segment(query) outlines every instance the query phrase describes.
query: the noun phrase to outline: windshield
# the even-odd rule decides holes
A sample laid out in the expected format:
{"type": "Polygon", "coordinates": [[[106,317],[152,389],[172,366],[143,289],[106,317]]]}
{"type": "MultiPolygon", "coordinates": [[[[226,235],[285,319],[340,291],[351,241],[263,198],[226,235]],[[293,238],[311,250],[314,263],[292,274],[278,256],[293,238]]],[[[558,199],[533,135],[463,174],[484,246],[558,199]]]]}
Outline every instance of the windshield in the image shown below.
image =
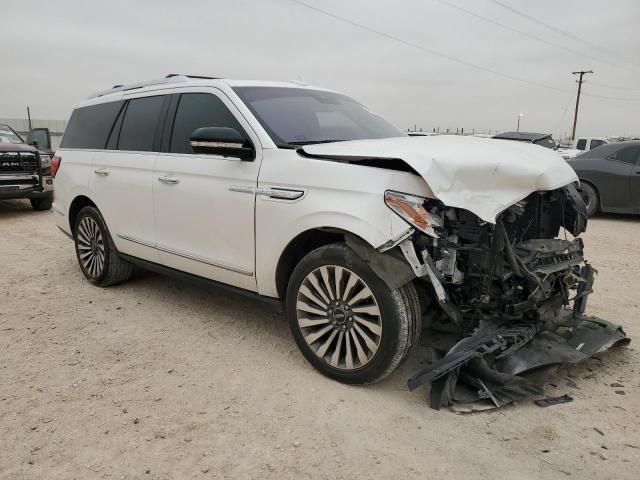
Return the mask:
{"type": "Polygon", "coordinates": [[[18,144],[23,143],[22,139],[9,127],[6,125],[0,124],[0,143],[18,144]]]}
{"type": "Polygon", "coordinates": [[[233,89],[247,106],[279,147],[338,141],[365,139],[374,139],[405,136],[404,133],[379,116],[371,112],[361,104],[346,96],[330,92],[301,88],[275,87],[235,87],[233,89]]]}
{"type": "Polygon", "coordinates": [[[554,141],[551,137],[545,137],[545,138],[538,140],[534,141],[535,144],[543,146],[552,149],[556,147],[556,145],[554,141]]]}

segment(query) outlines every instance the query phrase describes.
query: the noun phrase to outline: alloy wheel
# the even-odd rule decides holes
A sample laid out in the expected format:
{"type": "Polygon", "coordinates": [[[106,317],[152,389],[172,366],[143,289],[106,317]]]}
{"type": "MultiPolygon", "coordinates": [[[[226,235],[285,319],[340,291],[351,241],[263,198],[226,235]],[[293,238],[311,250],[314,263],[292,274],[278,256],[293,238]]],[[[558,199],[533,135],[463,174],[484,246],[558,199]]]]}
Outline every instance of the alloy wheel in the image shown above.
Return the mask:
{"type": "Polygon", "coordinates": [[[311,271],[302,282],[298,291],[296,309],[298,324],[304,339],[316,356],[332,367],[343,370],[356,370],[369,363],[379,349],[382,333],[382,318],[378,302],[368,285],[355,273],[344,267],[333,265],[326,265],[311,271]]]}
{"type": "Polygon", "coordinates": [[[85,216],[79,221],[77,232],[77,241],[78,255],[81,263],[85,271],[93,278],[99,278],[103,271],[105,260],[105,247],[101,231],[96,221],[89,216],[85,216]]]}

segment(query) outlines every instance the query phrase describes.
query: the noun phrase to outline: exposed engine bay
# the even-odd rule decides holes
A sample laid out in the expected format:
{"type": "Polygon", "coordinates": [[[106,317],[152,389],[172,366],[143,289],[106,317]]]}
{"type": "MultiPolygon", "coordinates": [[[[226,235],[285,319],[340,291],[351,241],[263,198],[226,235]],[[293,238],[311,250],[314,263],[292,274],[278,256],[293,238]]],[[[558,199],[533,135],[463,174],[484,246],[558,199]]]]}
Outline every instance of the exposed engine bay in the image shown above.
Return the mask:
{"type": "MultiPolygon", "coordinates": [[[[585,206],[574,185],[570,184],[555,190],[535,192],[508,208],[497,217],[496,224],[484,221],[468,210],[447,207],[438,200],[425,200],[421,217],[428,219],[424,226],[397,245],[412,268],[423,293],[423,328],[428,328],[436,350],[445,356],[411,378],[408,383],[410,390],[431,383],[429,402],[432,408],[451,406],[463,411],[498,407],[514,401],[543,393],[544,378],[541,374],[544,368],[564,363],[574,363],[598,354],[615,345],[627,344],[629,340],[620,326],[585,315],[586,302],[592,288],[596,271],[584,258],[582,241],[578,236],[586,230],[587,219],[585,206]]],[[[394,209],[392,199],[387,203],[394,209]]]]}

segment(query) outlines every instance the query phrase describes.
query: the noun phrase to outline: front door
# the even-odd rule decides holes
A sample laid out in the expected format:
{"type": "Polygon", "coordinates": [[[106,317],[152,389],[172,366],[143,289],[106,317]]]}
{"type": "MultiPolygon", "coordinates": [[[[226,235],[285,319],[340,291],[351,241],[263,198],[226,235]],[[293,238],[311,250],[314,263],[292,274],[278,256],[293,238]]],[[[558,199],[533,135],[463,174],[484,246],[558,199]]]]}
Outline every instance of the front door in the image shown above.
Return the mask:
{"type": "Polygon", "coordinates": [[[254,230],[255,190],[262,155],[260,145],[248,124],[227,97],[217,89],[204,89],[200,91],[175,95],[169,113],[163,143],[164,152],[159,154],[154,175],[154,205],[158,250],[163,265],[243,288],[256,291],[254,230]],[[236,129],[256,147],[256,158],[252,161],[199,153],[193,154],[189,139],[192,132],[200,127],[228,127],[236,129]]]}

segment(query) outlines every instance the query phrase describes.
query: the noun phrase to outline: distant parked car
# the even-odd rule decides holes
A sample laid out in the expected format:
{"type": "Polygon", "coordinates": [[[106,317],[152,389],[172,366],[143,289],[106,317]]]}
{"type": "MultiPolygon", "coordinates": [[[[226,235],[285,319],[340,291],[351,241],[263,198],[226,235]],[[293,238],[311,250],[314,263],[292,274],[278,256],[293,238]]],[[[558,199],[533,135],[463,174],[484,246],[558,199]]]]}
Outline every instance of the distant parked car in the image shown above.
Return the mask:
{"type": "Polygon", "coordinates": [[[599,211],[607,212],[640,214],[640,141],[628,141],[603,145],[567,161],[574,168],[581,182],[579,190],[585,202],[589,216],[599,211]]]}
{"type": "Polygon", "coordinates": [[[522,132],[504,132],[494,136],[491,138],[524,142],[539,145],[547,148],[554,149],[558,147],[550,134],[522,132]]]}
{"type": "Polygon", "coordinates": [[[612,143],[616,141],[612,139],[595,137],[578,137],[573,142],[569,148],[559,148],[558,153],[567,160],[575,157],[585,152],[606,144],[612,143]]]}

